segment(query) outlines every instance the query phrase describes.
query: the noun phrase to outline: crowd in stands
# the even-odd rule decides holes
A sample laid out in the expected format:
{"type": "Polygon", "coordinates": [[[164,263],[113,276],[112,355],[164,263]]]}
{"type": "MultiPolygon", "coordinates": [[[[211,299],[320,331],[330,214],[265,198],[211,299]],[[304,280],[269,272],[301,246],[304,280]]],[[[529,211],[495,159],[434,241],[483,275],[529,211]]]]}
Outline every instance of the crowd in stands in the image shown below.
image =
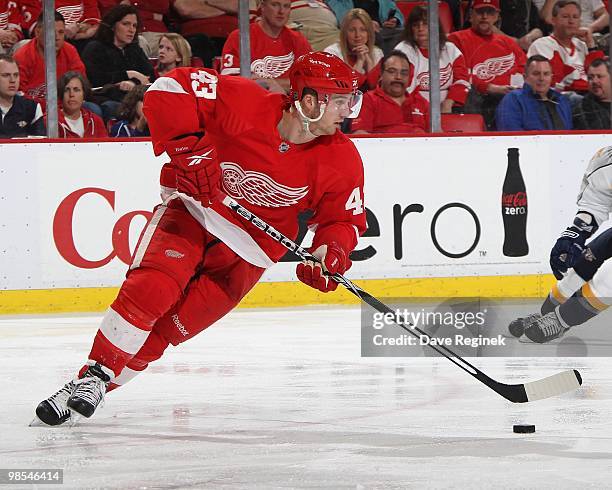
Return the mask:
{"type": "MultiPolygon", "coordinates": [[[[453,117],[479,118],[484,131],[506,131],[610,129],[611,92],[608,55],[609,15],[601,0],[448,0],[439,2],[440,12],[447,14],[439,29],[440,105],[443,125],[453,117]]],[[[149,135],[141,101],[148,84],[177,67],[211,67],[225,75],[240,76],[240,41],[237,16],[239,0],[56,0],[55,25],[59,132],[61,138],[140,137],[149,135]]],[[[251,77],[266,90],[287,93],[290,68],[299,56],[312,50],[323,50],[339,56],[358,73],[360,90],[365,93],[360,117],[343,126],[343,131],[357,133],[427,133],[429,122],[429,36],[427,2],[403,0],[250,0],[251,77]]],[[[0,138],[44,136],[47,92],[44,61],[45,35],[41,0],[0,0],[0,138]]]]}

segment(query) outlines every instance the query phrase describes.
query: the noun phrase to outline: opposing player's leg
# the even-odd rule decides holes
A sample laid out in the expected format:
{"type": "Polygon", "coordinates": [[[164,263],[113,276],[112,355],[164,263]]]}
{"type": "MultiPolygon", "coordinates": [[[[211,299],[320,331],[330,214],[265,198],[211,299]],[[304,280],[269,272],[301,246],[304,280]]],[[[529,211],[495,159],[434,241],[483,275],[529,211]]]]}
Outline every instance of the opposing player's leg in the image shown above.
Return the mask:
{"type": "Polygon", "coordinates": [[[56,425],[67,419],[63,403],[65,393],[71,392],[66,401],[66,407],[87,417],[91,416],[102,400],[109,384],[124,368],[130,359],[141,349],[154,325],[179,300],[193,276],[200,266],[209,235],[187,211],[178,198],[156,208],[152,218],[142,234],[129,271],[116,299],[106,313],[96,335],[86,364],[82,367],[73,383],[65,386],[65,390],[59,392],[40,403],[37,409],[37,416],[48,425],[56,425]]]}
{"type": "Polygon", "coordinates": [[[516,337],[522,336],[528,326],[554,310],[578,293],[585,284],[592,279],[603,263],[612,257],[612,229],[608,229],[589,242],[587,247],[578,262],[567,273],[564,277],[556,282],[541,306],[540,313],[535,313],[513,320],[508,327],[511,334],[516,337]]]}
{"type": "Polygon", "coordinates": [[[127,364],[124,370],[110,384],[108,391],[125,384],[147,368],[150,363],[160,358],[169,344],[177,345],[197,335],[235,308],[242,299],[258,281],[264,270],[245,261],[218,240],[209,242],[204,258],[202,270],[189,285],[182,300],[156,322],[151,333],[141,348],[127,364]]]}
{"type": "Polygon", "coordinates": [[[557,306],[553,310],[534,322],[526,328],[525,335],[531,340],[538,343],[544,343],[562,336],[572,327],[583,324],[609,307],[612,303],[612,261],[606,261],[599,269],[592,278],[568,299],[557,306]]]}

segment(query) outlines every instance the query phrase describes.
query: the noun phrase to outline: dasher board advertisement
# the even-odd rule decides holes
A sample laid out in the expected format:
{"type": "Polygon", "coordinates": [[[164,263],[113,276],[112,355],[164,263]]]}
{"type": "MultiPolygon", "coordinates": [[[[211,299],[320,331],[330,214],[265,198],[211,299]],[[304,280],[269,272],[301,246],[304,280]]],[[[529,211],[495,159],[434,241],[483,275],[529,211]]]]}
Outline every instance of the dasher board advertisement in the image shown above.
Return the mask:
{"type": "MultiPolygon", "coordinates": [[[[365,163],[365,203],[369,227],[353,255],[353,266],[348,275],[353,279],[418,278],[534,274],[549,274],[548,253],[558,234],[570,223],[583,171],[592,155],[609,141],[609,135],[498,136],[494,137],[362,138],[353,139],[365,163]],[[509,173],[508,152],[515,147],[524,191],[515,167],[509,173]],[[526,243],[517,245],[522,231],[526,243]]],[[[159,202],[158,174],[164,158],[154,158],[149,142],[117,143],[56,143],[0,144],[0,170],[4,183],[0,223],[2,231],[0,290],[115,287],[122,283],[132,251],[154,205],[159,202]]],[[[295,262],[288,258],[265,273],[263,281],[295,281],[295,262]]]]}

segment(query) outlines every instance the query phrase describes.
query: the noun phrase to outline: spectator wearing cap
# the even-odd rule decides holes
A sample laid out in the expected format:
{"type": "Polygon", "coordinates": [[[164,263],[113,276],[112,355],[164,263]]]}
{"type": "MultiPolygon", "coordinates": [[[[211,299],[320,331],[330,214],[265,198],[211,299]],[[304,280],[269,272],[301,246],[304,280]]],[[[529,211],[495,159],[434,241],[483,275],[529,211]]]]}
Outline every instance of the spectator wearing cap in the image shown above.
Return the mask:
{"type": "Polygon", "coordinates": [[[20,12],[16,3],[8,0],[0,0],[0,53],[9,52],[17,42],[23,39],[23,35],[21,27],[21,17],[20,12]]]}
{"type": "Polygon", "coordinates": [[[567,130],[572,129],[572,113],[569,100],[563,95],[551,88],[553,75],[551,65],[548,59],[540,55],[534,55],[527,60],[525,71],[525,82],[522,88],[511,92],[503,98],[497,109],[497,129],[501,131],[567,130]]]}
{"type": "MultiPolygon", "coordinates": [[[[494,32],[512,37],[524,51],[528,50],[530,45],[549,31],[548,27],[540,17],[538,8],[533,0],[505,0],[500,3],[500,21],[494,27],[494,32]]],[[[469,0],[466,11],[467,13],[464,27],[471,27],[470,20],[473,0],[469,0]]]]}
{"type": "Polygon", "coordinates": [[[552,35],[541,38],[534,42],[529,49],[528,56],[538,54],[542,55],[551,61],[553,72],[553,81],[557,89],[561,91],[572,91],[578,93],[585,93],[588,89],[587,79],[584,67],[590,59],[603,56],[602,52],[596,50],[592,34],[588,32],[584,33],[584,40],[579,38],[581,6],[576,0],[558,0],[552,10],[552,18],[553,30],[552,35]]]}
{"type": "Polygon", "coordinates": [[[427,125],[428,102],[416,91],[411,94],[406,91],[410,81],[411,70],[409,60],[403,52],[394,50],[381,61],[381,72],[379,86],[365,94],[360,112],[357,118],[352,121],[351,129],[355,134],[366,133],[425,133],[427,125]]]}
{"type": "Polygon", "coordinates": [[[46,132],[43,117],[43,113],[40,104],[34,101],[18,95],[20,75],[18,66],[14,58],[7,54],[0,54],[0,138],[13,138],[33,136],[45,136],[46,132]]]}
{"type": "Polygon", "coordinates": [[[495,111],[501,99],[518,86],[517,77],[521,81],[526,58],[525,54],[516,41],[505,35],[496,33],[494,27],[499,19],[499,0],[475,0],[471,14],[471,28],[466,29],[449,34],[448,41],[453,43],[463,53],[470,76],[471,88],[464,107],[465,113],[478,113],[483,115],[488,129],[493,129],[495,122],[495,111]]]}
{"type": "MultiPolygon", "coordinates": [[[[21,78],[20,89],[25,96],[45,105],[46,91],[46,78],[44,51],[45,41],[44,26],[41,13],[34,29],[35,37],[19,48],[14,55],[16,60],[19,65],[21,78]]],[[[65,24],[63,15],[55,11],[55,37],[56,59],[56,70],[58,79],[65,73],[69,71],[76,71],[84,75],[86,70],[76,48],[72,45],[65,42],[65,24]]]]}
{"type": "Polygon", "coordinates": [[[611,84],[609,72],[609,60],[598,58],[593,61],[589,66],[587,70],[587,75],[589,90],[584,96],[581,102],[574,107],[573,120],[575,129],[605,130],[611,129],[610,112],[610,107],[612,99],[611,89],[611,84]]]}

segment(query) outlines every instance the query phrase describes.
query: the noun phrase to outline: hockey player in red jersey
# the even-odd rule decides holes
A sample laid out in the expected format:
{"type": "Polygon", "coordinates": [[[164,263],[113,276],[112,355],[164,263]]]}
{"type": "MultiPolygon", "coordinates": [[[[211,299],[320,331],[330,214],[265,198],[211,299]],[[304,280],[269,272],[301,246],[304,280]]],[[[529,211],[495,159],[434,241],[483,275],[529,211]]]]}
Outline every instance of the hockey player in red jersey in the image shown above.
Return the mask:
{"type": "Polygon", "coordinates": [[[161,172],[164,190],[176,189],[156,208],[137,245],[132,263],[118,295],[108,310],[95,337],[88,359],[76,378],[37,406],[36,414],[45,424],[58,425],[70,419],[72,412],[91,417],[107,391],[126,382],[161,356],[169,344],[177,345],[207,328],[234,308],[265,271],[283,256],[286,249],[253,225],[245,222],[220,202],[225,193],[288,236],[297,237],[299,212],[309,209],[314,211],[309,225],[315,232],[311,251],[323,264],[302,263],[296,268],[299,280],[324,292],[338,287],[325,273],[344,273],[351,265],[349,257],[366,225],[363,198],[363,169],[361,159],[352,142],[338,130],[345,117],[355,117],[360,103],[356,74],[338,58],[328,53],[316,52],[300,56],[290,74],[291,96],[269,93],[248,79],[220,75],[209,69],[180,68],[156,80],[145,95],[144,106],[156,156],[165,152],[171,159],[161,172]]]}

